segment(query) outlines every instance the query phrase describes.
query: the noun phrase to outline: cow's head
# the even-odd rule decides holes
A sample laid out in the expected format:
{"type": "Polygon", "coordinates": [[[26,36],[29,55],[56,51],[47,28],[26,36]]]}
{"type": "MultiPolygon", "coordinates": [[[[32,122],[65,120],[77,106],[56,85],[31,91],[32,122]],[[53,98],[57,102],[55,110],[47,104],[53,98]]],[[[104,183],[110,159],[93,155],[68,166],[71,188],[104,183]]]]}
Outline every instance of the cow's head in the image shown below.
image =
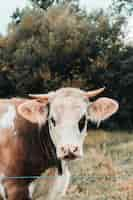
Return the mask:
{"type": "Polygon", "coordinates": [[[68,160],[82,157],[83,153],[83,143],[85,136],[87,132],[87,121],[89,120],[93,122],[98,124],[102,121],[110,117],[114,113],[118,110],[118,104],[116,101],[109,98],[98,98],[95,102],[90,102],[90,98],[96,96],[104,90],[103,88],[94,91],[86,92],[79,89],[71,88],[63,88],[51,93],[44,95],[31,95],[34,99],[24,103],[19,106],[19,113],[25,118],[30,121],[34,123],[36,122],[40,125],[44,123],[48,118],[49,128],[50,134],[53,142],[56,148],[57,156],[58,158],[68,160]],[[49,102],[49,113],[48,110],[48,106],[46,106],[49,102]]]}

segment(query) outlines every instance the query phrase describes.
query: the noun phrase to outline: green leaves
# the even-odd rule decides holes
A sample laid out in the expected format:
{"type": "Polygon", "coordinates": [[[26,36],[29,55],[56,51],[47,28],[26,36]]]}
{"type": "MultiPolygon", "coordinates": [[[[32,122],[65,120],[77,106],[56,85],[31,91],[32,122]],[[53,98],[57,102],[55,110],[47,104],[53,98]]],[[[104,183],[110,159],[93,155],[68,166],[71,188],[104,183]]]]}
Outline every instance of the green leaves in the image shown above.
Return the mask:
{"type": "Polygon", "coordinates": [[[126,16],[129,15],[133,15],[133,1],[131,0],[112,0],[112,5],[114,12],[114,13],[119,14],[126,16]]]}

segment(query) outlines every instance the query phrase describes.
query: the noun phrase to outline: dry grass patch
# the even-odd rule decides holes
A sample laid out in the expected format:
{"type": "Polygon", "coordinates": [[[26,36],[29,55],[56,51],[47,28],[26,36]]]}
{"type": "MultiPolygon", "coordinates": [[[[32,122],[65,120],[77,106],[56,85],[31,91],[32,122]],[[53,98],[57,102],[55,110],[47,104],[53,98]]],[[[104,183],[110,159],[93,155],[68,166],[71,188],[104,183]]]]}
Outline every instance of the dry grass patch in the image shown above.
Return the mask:
{"type": "MultiPolygon", "coordinates": [[[[133,134],[127,133],[128,132],[123,133],[119,132],[108,132],[100,130],[94,131],[91,130],[86,138],[84,149],[85,153],[84,159],[79,161],[72,161],[70,164],[72,175],[71,183],[68,189],[66,196],[62,200],[133,200],[133,158],[132,160],[133,154],[133,134]]],[[[46,179],[43,183],[42,179],[37,189],[38,190],[39,198],[34,198],[40,200],[47,199],[45,195],[46,195],[46,183],[48,187],[46,179]]]]}

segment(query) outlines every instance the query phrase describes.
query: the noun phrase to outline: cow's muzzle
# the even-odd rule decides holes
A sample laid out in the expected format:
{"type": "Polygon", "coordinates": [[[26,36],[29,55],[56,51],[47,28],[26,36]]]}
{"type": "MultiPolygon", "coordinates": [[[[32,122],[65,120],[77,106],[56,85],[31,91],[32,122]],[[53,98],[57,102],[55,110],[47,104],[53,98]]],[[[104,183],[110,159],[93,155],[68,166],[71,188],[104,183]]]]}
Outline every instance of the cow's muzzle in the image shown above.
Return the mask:
{"type": "Polygon", "coordinates": [[[77,159],[81,157],[80,152],[80,147],[77,145],[64,145],[60,147],[59,152],[59,157],[58,155],[59,159],[64,160],[73,160],[77,159]]]}

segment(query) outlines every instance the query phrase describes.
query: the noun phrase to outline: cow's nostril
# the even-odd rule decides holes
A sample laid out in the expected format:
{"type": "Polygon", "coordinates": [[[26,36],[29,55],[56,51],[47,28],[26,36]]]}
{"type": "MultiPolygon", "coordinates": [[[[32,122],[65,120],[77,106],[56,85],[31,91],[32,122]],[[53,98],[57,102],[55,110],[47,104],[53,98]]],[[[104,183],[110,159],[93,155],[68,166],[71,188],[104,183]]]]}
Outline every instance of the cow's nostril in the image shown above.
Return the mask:
{"type": "Polygon", "coordinates": [[[73,148],[73,151],[74,153],[78,151],[78,147],[77,146],[73,148]]]}
{"type": "Polygon", "coordinates": [[[72,153],[77,153],[79,149],[78,146],[74,146],[71,150],[72,153]]]}
{"type": "Polygon", "coordinates": [[[61,151],[65,154],[67,152],[65,147],[61,147],[61,151]]]}

